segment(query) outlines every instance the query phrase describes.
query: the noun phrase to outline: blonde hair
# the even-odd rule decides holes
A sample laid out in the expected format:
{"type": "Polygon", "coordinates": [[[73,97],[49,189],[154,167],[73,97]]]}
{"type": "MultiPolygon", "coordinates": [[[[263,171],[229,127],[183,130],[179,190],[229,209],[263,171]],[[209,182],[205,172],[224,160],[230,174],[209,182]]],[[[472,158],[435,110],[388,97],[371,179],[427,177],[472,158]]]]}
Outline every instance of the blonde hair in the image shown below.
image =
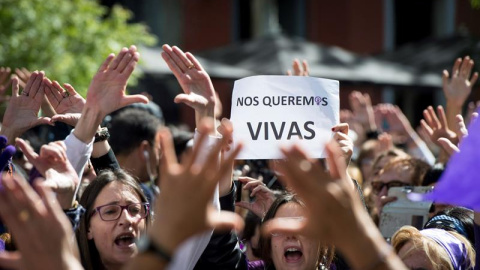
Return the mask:
{"type": "MultiPolygon", "coordinates": [[[[432,238],[422,235],[419,230],[411,226],[403,226],[392,236],[392,245],[398,255],[398,252],[408,243],[412,243],[412,247],[406,252],[404,258],[414,250],[423,250],[426,255],[433,266],[435,270],[454,270],[453,266],[449,256],[446,250],[432,238]]],[[[467,251],[467,256],[471,267],[473,268],[475,264],[475,252],[470,242],[466,238],[459,234],[454,232],[448,231],[448,232],[462,242],[465,246],[467,251]]]]}

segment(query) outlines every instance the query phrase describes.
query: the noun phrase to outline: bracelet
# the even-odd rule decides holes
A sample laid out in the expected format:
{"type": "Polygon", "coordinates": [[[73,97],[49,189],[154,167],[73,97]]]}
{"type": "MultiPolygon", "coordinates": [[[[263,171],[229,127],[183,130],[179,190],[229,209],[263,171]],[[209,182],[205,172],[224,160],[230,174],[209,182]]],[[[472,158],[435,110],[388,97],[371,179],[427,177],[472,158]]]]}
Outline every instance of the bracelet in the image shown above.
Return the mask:
{"type": "Polygon", "coordinates": [[[95,143],[107,140],[110,138],[110,135],[108,131],[108,128],[104,127],[102,127],[100,131],[98,131],[95,135],[94,143],[95,143]]]}

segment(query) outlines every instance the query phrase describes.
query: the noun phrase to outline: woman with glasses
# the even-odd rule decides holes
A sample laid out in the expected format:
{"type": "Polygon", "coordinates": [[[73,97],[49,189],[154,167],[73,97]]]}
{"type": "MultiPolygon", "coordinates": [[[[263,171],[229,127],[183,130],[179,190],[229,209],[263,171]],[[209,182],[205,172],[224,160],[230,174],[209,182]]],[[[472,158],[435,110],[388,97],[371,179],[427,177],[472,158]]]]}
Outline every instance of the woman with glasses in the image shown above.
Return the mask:
{"type": "Polygon", "coordinates": [[[77,236],[82,262],[85,269],[113,269],[120,268],[134,256],[138,253],[136,242],[140,236],[144,234],[150,219],[149,205],[146,198],[137,182],[129,175],[121,170],[115,171],[103,171],[86,189],[79,203],[84,206],[86,211],[81,220],[77,236]]]}

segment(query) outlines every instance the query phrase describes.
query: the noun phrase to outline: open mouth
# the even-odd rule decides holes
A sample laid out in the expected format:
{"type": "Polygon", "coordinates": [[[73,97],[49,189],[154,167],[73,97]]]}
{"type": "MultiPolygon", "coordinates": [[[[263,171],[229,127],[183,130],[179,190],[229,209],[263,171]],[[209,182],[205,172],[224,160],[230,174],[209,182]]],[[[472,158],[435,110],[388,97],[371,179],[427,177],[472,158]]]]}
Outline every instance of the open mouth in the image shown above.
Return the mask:
{"type": "Polygon", "coordinates": [[[135,236],[132,234],[134,233],[122,233],[115,238],[114,242],[117,246],[125,248],[129,247],[133,244],[135,243],[135,236]]]}
{"type": "Polygon", "coordinates": [[[285,250],[284,255],[285,259],[287,263],[293,263],[297,262],[302,258],[303,254],[301,250],[297,248],[294,248],[290,247],[285,250]]]}

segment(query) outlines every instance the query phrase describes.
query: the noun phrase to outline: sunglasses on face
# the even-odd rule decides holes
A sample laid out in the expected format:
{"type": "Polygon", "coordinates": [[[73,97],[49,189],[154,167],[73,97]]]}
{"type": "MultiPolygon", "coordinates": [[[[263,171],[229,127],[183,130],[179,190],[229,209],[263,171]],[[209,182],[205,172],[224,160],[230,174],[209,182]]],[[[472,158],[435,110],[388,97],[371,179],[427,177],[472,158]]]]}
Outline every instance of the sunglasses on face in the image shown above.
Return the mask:
{"type": "Polygon", "coordinates": [[[386,183],[380,181],[376,181],[372,182],[371,187],[372,185],[372,192],[376,195],[377,195],[381,192],[384,187],[387,187],[387,191],[392,187],[403,187],[412,185],[403,182],[399,180],[393,180],[386,183]]]}

